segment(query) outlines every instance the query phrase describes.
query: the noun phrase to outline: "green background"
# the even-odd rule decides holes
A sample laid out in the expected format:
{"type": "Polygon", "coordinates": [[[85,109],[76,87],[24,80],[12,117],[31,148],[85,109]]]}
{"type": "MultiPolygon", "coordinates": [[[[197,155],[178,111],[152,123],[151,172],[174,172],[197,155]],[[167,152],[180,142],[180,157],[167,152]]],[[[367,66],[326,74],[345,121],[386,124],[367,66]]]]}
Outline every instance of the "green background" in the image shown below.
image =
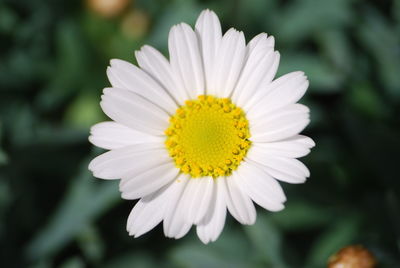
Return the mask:
{"type": "Polygon", "coordinates": [[[400,1],[378,0],[374,1],[352,0],[297,0],[293,1],[263,0],[209,1],[191,0],[138,0],[130,3],[114,17],[106,17],[92,8],[84,1],[18,0],[0,0],[0,267],[7,267],[237,267],[325,267],[328,257],[342,247],[351,244],[362,244],[372,251],[382,267],[400,267],[400,179],[399,175],[400,127],[400,1]],[[247,41],[260,32],[266,32],[276,37],[276,48],[281,54],[280,75],[290,71],[303,70],[310,79],[310,87],[302,102],[311,107],[311,123],[304,133],[312,137],[317,145],[308,156],[302,159],[311,170],[311,178],[303,185],[282,184],[288,198],[285,211],[273,213],[259,209],[255,226],[242,226],[229,216],[225,228],[218,241],[206,246],[199,241],[193,230],[181,240],[165,239],[160,226],[137,240],[128,236],[125,226],[128,215],[135,202],[120,199],[117,182],[94,179],[87,169],[88,161],[102,152],[87,142],[90,125],[106,119],[99,107],[101,90],[109,85],[105,72],[109,59],[120,58],[135,62],[133,51],[148,43],[166,53],[168,30],[174,24],[185,20],[192,25],[203,8],[212,8],[220,17],[224,31],[231,27],[244,31],[247,41]]]}

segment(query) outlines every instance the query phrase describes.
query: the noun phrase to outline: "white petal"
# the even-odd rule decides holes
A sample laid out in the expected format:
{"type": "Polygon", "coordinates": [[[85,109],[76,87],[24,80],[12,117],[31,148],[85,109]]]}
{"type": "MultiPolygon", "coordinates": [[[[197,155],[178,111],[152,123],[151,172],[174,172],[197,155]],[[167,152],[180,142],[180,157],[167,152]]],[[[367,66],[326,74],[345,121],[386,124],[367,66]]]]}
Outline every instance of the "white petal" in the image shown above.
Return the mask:
{"type": "Polygon", "coordinates": [[[123,178],[120,182],[120,189],[122,198],[127,199],[137,199],[152,193],[156,191],[176,178],[179,172],[179,169],[175,167],[172,161],[163,164],[159,166],[155,166],[152,168],[134,176],[135,177],[127,177],[123,178]]]}
{"type": "Polygon", "coordinates": [[[106,88],[103,92],[102,100],[100,104],[105,113],[116,122],[123,124],[136,130],[155,135],[163,135],[163,132],[168,126],[169,115],[158,107],[137,94],[125,89],[110,88],[106,88]]]}
{"type": "Polygon", "coordinates": [[[274,39],[271,37],[266,39],[266,33],[265,35],[257,36],[248,44],[247,49],[246,62],[242,71],[238,82],[233,93],[232,98],[237,105],[242,107],[254,94],[260,87],[264,87],[270,83],[275,75],[279,64],[279,53],[274,51],[270,39],[274,39]]]}
{"type": "Polygon", "coordinates": [[[185,204],[184,212],[185,216],[185,220],[189,223],[193,224],[197,224],[204,216],[208,210],[212,196],[214,181],[213,177],[206,177],[202,178],[195,178],[190,179],[186,188],[183,196],[181,202],[185,204]]]}
{"type": "Polygon", "coordinates": [[[265,86],[269,84],[275,75],[279,64],[280,56],[279,52],[271,52],[266,54],[258,61],[253,59],[249,59],[246,65],[248,67],[245,74],[243,70],[243,75],[238,85],[237,90],[233,91],[238,93],[233,96],[233,100],[238,106],[243,107],[245,103],[249,101],[254,94],[259,90],[262,90],[265,86]]]}
{"type": "Polygon", "coordinates": [[[266,115],[254,114],[246,114],[250,123],[250,131],[251,135],[250,140],[256,142],[269,142],[281,140],[296,135],[304,129],[309,124],[309,109],[305,106],[301,104],[292,104],[279,110],[270,113],[266,115]]]}
{"type": "Polygon", "coordinates": [[[309,108],[302,104],[296,103],[294,104],[290,104],[278,110],[270,111],[269,112],[261,111],[258,113],[251,111],[246,114],[247,118],[252,121],[251,122],[252,127],[259,125],[261,125],[274,120],[279,117],[293,115],[302,114],[306,114],[306,116],[309,112],[309,108]]]}
{"type": "Polygon", "coordinates": [[[198,38],[192,28],[186,24],[182,23],[172,27],[169,36],[169,45],[170,60],[173,71],[180,76],[180,80],[186,91],[191,98],[194,99],[199,95],[204,94],[205,83],[204,82],[204,75],[200,53],[198,38]]]}
{"type": "Polygon", "coordinates": [[[259,53],[255,50],[263,51],[265,48],[269,48],[273,49],[274,47],[275,41],[273,36],[269,36],[265,33],[260,33],[250,40],[250,41],[247,46],[250,53],[254,53],[252,52],[259,53]]]}
{"type": "Polygon", "coordinates": [[[263,154],[260,154],[250,149],[247,154],[246,158],[258,164],[257,166],[261,168],[273,177],[279,180],[284,181],[290,183],[303,183],[310,174],[310,173],[306,166],[300,161],[296,159],[280,157],[267,156],[263,154]]]}
{"type": "Polygon", "coordinates": [[[93,171],[93,176],[104,179],[116,179],[133,176],[154,167],[172,160],[165,148],[164,144],[160,143],[146,143],[144,144],[138,144],[112,150],[101,155],[92,160],[89,165],[89,170],[93,171]]]}
{"type": "Polygon", "coordinates": [[[263,154],[267,156],[278,156],[290,158],[297,158],[302,157],[306,155],[310,152],[310,148],[314,147],[316,145],[311,138],[305,136],[299,135],[294,136],[283,140],[274,142],[258,143],[256,142],[252,144],[251,150],[258,152],[258,154],[263,154]]]}
{"type": "Polygon", "coordinates": [[[270,111],[278,109],[292,103],[296,103],[303,96],[307,89],[309,84],[307,78],[303,72],[291,72],[293,73],[286,74],[275,80],[268,86],[265,89],[257,91],[244,106],[244,109],[249,113],[254,113],[258,114],[262,113],[266,113],[270,111]]]}
{"type": "Polygon", "coordinates": [[[246,51],[245,40],[243,32],[239,32],[232,28],[224,34],[224,35],[215,60],[214,78],[210,82],[211,84],[208,93],[211,95],[215,95],[218,97],[230,97],[231,94],[236,84],[243,66],[246,51]]]}
{"type": "Polygon", "coordinates": [[[138,237],[151,230],[162,221],[164,217],[165,209],[169,200],[171,192],[170,185],[167,185],[162,188],[156,192],[140,199],[136,204],[132,210],[128,218],[127,225],[127,230],[129,234],[138,237]]]}
{"type": "Polygon", "coordinates": [[[101,122],[91,127],[89,139],[90,142],[98,147],[111,150],[134,144],[149,143],[153,143],[157,142],[162,143],[164,139],[162,137],[150,135],[137,131],[125,126],[115,122],[101,122]]]}
{"type": "Polygon", "coordinates": [[[255,202],[259,205],[268,210],[273,211],[278,211],[284,209],[283,203],[286,199],[282,189],[278,182],[269,175],[262,170],[257,167],[246,162],[243,162],[240,166],[238,170],[233,174],[233,178],[236,182],[247,195],[255,202]]]}
{"type": "Polygon", "coordinates": [[[173,183],[171,186],[172,191],[168,205],[165,211],[165,216],[163,226],[165,236],[175,238],[177,239],[184,236],[190,229],[191,225],[184,220],[184,205],[181,201],[183,193],[189,180],[188,176],[185,174],[181,174],[173,183]]]}
{"type": "Polygon", "coordinates": [[[225,185],[224,179],[216,178],[214,187],[213,192],[213,197],[210,206],[206,215],[203,219],[197,226],[197,234],[201,241],[206,244],[215,241],[219,236],[223,229],[225,223],[226,215],[226,208],[225,193],[224,189],[225,185]]]}
{"type": "Polygon", "coordinates": [[[111,67],[107,67],[106,72],[108,79],[112,86],[112,87],[119,88],[124,88],[125,86],[120,79],[116,76],[115,72],[112,72],[110,68],[111,67]]]}
{"type": "Polygon", "coordinates": [[[230,176],[225,179],[226,185],[226,197],[227,207],[232,216],[242,224],[250,225],[255,223],[256,217],[256,211],[254,205],[249,196],[244,193],[241,189],[241,185],[237,185],[236,181],[230,176]]]}
{"type": "Polygon", "coordinates": [[[209,94],[208,90],[211,88],[214,72],[214,68],[215,60],[217,55],[217,51],[220,45],[222,37],[221,26],[218,17],[213,11],[207,10],[202,11],[202,12],[197,20],[195,28],[197,33],[198,33],[202,55],[206,85],[206,90],[207,94],[209,94]]]}
{"type": "Polygon", "coordinates": [[[179,81],[177,75],[173,72],[170,64],[166,58],[157,50],[151,46],[145,45],[140,50],[135,52],[136,58],[140,67],[148,73],[155,80],[166,89],[173,98],[181,105],[189,98],[183,86],[179,81]]]}
{"type": "Polygon", "coordinates": [[[113,85],[113,87],[117,87],[127,89],[145,98],[149,101],[153,103],[162,108],[169,113],[174,113],[177,108],[177,106],[173,99],[167,93],[155,80],[142,70],[136,66],[128,62],[122,60],[114,59],[110,61],[111,67],[107,68],[107,72],[111,78],[110,81],[113,85]],[[119,81],[116,84],[115,81],[119,81]]]}

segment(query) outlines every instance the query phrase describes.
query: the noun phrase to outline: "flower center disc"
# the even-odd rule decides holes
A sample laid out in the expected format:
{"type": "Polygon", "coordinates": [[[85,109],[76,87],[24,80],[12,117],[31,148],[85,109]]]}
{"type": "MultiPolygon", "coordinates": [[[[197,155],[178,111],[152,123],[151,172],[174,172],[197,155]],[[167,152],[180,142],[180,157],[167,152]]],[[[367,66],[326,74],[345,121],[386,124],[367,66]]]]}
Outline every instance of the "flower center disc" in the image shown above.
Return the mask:
{"type": "Polygon", "coordinates": [[[250,134],[247,120],[243,111],[237,107],[228,98],[216,98],[212,96],[208,96],[200,95],[197,100],[192,100],[186,101],[185,105],[178,108],[175,114],[170,119],[170,124],[168,128],[165,132],[167,138],[165,143],[170,155],[174,160],[177,167],[184,173],[190,174],[193,177],[211,176],[215,178],[221,176],[226,176],[231,174],[237,168],[247,152],[251,144],[249,140],[250,134]]]}

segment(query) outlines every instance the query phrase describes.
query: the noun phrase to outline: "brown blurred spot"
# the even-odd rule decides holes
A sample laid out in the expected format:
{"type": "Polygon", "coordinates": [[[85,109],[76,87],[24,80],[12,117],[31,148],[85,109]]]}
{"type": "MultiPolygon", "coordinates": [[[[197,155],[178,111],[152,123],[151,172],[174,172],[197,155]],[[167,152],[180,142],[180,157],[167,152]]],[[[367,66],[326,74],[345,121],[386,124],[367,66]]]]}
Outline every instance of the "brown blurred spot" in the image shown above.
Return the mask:
{"type": "Polygon", "coordinates": [[[352,245],[343,248],[334,255],[329,258],[328,263],[328,268],[376,268],[376,260],[372,253],[362,246],[360,245],[352,245]]]}
{"type": "Polygon", "coordinates": [[[108,18],[114,17],[122,13],[129,4],[132,1],[128,0],[87,0],[87,4],[90,9],[99,15],[108,18]]]}
{"type": "Polygon", "coordinates": [[[150,19],[147,13],[139,9],[135,9],[128,13],[127,13],[123,19],[121,27],[122,27],[122,31],[127,37],[135,39],[139,39],[143,37],[148,31],[150,23],[150,19]]]}

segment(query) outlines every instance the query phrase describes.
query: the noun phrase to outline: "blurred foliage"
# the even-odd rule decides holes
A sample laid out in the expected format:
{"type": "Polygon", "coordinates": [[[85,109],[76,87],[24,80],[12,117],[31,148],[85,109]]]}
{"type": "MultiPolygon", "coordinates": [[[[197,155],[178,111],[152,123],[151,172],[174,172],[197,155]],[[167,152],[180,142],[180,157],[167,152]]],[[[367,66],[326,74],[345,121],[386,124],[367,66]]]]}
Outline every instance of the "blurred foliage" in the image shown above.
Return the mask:
{"type": "Polygon", "coordinates": [[[400,185],[398,169],[400,142],[400,1],[326,0],[222,0],[140,0],[132,1],[114,0],[116,6],[92,8],[105,1],[17,0],[1,0],[0,6],[0,267],[65,268],[98,267],[325,267],[329,256],[348,244],[363,244],[375,254],[381,267],[400,267],[400,185]],[[179,241],[164,238],[160,227],[137,239],[130,238],[125,230],[126,220],[134,201],[120,201],[117,183],[94,180],[87,168],[88,160],[100,153],[87,142],[89,126],[105,119],[98,104],[102,88],[108,86],[105,71],[110,58],[120,58],[135,62],[133,52],[146,42],[167,53],[167,33],[173,24],[183,21],[193,24],[202,8],[212,8],[219,14],[225,31],[232,26],[244,31],[248,40],[261,31],[275,35],[277,48],[281,54],[280,74],[301,69],[310,77],[310,89],[303,101],[311,107],[312,122],[306,133],[316,141],[317,145],[310,155],[303,159],[310,168],[312,176],[305,185],[283,185],[288,198],[286,209],[276,214],[260,210],[255,226],[241,226],[228,217],[227,224],[218,242],[205,246],[197,238],[194,231],[179,241]]]}

